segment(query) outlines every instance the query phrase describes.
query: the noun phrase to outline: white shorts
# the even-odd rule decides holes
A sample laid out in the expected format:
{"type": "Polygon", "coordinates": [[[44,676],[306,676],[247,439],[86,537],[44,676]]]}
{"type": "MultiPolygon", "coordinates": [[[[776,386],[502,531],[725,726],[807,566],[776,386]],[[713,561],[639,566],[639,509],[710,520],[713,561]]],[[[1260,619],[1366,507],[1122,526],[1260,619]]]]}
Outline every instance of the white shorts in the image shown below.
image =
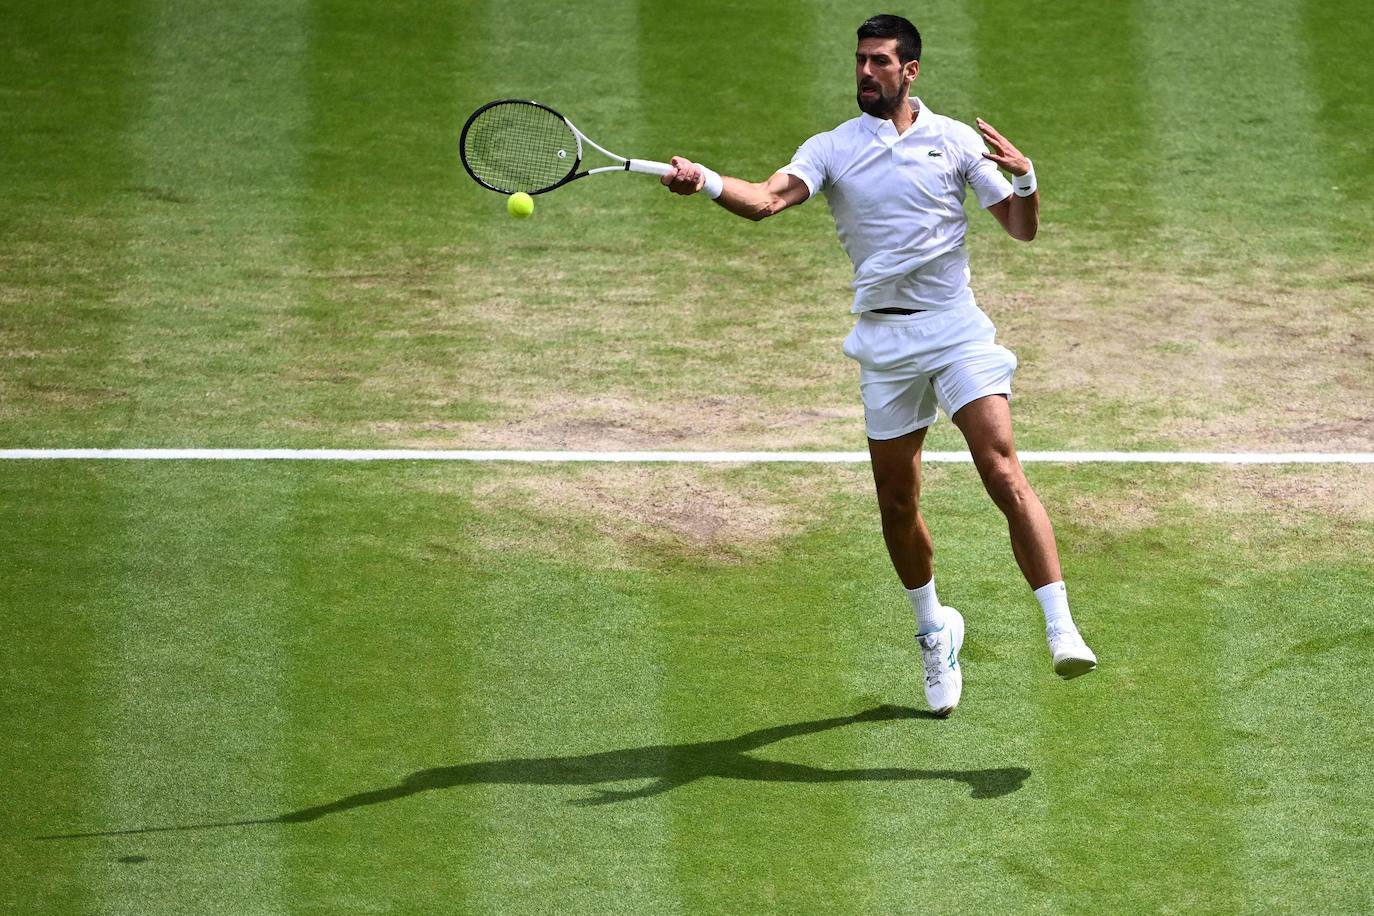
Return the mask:
{"type": "Polygon", "coordinates": [[[901,315],[862,313],[843,345],[844,354],[860,363],[860,391],[864,405],[867,435],[874,440],[892,439],[932,425],[937,420],[937,406],[952,417],[960,408],[981,397],[998,394],[1011,396],[1011,377],[1018,363],[1014,353],[994,342],[995,325],[976,305],[958,308],[901,315]]]}

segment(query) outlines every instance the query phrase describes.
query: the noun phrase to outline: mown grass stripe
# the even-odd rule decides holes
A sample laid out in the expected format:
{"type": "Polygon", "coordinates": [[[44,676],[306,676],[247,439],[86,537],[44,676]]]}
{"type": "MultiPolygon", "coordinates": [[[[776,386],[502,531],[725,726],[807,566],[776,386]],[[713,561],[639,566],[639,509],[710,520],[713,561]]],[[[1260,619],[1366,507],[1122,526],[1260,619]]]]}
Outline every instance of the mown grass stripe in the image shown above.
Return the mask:
{"type": "MultiPolygon", "coordinates": [[[[111,524],[94,539],[106,553],[108,566],[99,601],[108,626],[106,651],[99,666],[105,685],[105,742],[101,750],[103,818],[88,829],[109,831],[172,827],[258,817],[281,806],[287,730],[281,690],[287,670],[280,650],[288,607],[276,558],[293,505],[276,480],[254,488],[240,487],[233,465],[165,466],[150,470],[99,467],[116,502],[106,518],[111,524]]],[[[255,829],[158,831],[142,835],[112,836],[91,841],[110,863],[97,886],[106,911],[152,914],[189,907],[203,913],[286,912],[285,840],[276,830],[255,829]],[[116,863],[131,856],[147,859],[141,868],[116,863]],[[188,868],[198,861],[213,861],[215,868],[188,868]]]]}
{"type": "Polygon", "coordinates": [[[109,652],[108,613],[91,598],[106,591],[111,567],[107,538],[115,502],[101,465],[16,465],[0,480],[0,552],[5,570],[0,591],[0,624],[6,634],[5,663],[0,673],[6,739],[0,747],[0,764],[9,775],[10,797],[3,819],[7,841],[0,844],[0,905],[2,912],[97,912],[105,908],[100,883],[110,870],[122,867],[103,848],[59,846],[31,841],[34,836],[104,823],[101,752],[109,738],[103,710],[106,685],[101,673],[109,652]]]}
{"type": "MultiPolygon", "coordinates": [[[[838,728],[753,747],[762,730],[855,712],[845,682],[853,649],[852,633],[826,626],[820,590],[799,571],[779,584],[760,582],[748,564],[729,569],[694,566],[679,573],[690,583],[684,590],[660,580],[650,597],[664,651],[662,723],[674,742],[710,748],[710,742],[740,739],[739,753],[708,754],[707,774],[693,768],[699,752],[684,753],[677,777],[684,783],[663,795],[660,807],[671,814],[671,855],[678,899],[685,913],[839,910],[868,879],[861,809],[826,785],[751,779],[749,761],[805,761],[818,742],[828,742],[842,759],[855,757],[855,728],[838,728]],[[784,644],[826,660],[798,678],[785,662],[784,644]],[[822,828],[830,841],[823,847],[799,842],[793,826],[803,821],[822,828]],[[702,651],[713,642],[725,651],[702,651]]],[[[805,138],[853,115],[852,62],[854,30],[864,17],[808,2],[790,7],[783,29],[773,8],[711,0],[696,7],[701,18],[663,15],[660,4],[640,0],[639,83],[655,94],[643,110],[650,146],[701,159],[728,174],[759,181],[786,163],[805,138]],[[770,62],[745,84],[719,79],[743,61],[770,62]],[[712,43],[699,42],[702,21],[720,24],[712,43]]],[[[795,237],[797,250],[839,258],[827,212],[819,200],[766,227],[754,227],[699,201],[671,201],[676,251],[690,254],[706,287],[698,296],[680,288],[679,281],[656,280],[647,315],[664,303],[693,316],[694,336],[728,335],[746,323],[711,301],[726,289],[719,279],[758,261],[758,228],[772,238],[795,237]]],[[[769,293],[793,302],[789,283],[772,284],[769,293]]],[[[772,263],[770,274],[797,276],[787,263],[772,263]]],[[[746,307],[767,313],[774,305],[762,300],[746,307]]],[[[787,359],[802,358],[789,346],[787,359]]]]}
{"type": "MultiPolygon", "coordinates": [[[[0,34],[0,200],[0,422],[37,430],[66,422],[84,429],[91,442],[104,442],[106,424],[125,411],[127,393],[112,378],[124,318],[116,304],[130,250],[125,204],[137,173],[127,142],[137,103],[137,19],[141,3],[74,2],[62,4],[7,4],[0,34]]],[[[0,842],[0,912],[94,912],[107,910],[99,888],[109,871],[139,866],[116,862],[100,848],[63,848],[28,841],[33,835],[104,817],[101,750],[106,742],[102,664],[109,647],[108,620],[96,600],[110,568],[104,549],[113,497],[103,485],[101,467],[9,467],[0,501],[0,623],[6,635],[4,673],[0,680],[5,716],[0,764],[8,778],[4,842],[0,842]]]]}
{"type": "MultiPolygon", "coordinates": [[[[1087,0],[1027,4],[1004,0],[966,0],[976,23],[977,78],[973,85],[978,114],[995,126],[1033,160],[1042,186],[1042,230],[1033,246],[1010,242],[984,213],[973,214],[986,240],[975,240],[973,281],[1006,334],[1026,364],[1066,368],[1071,357],[1053,356],[1058,334],[1044,327],[1028,333],[1011,307],[1016,296],[1047,282],[1072,289],[1078,276],[1092,276],[1105,260],[1120,269],[1124,252],[1135,253],[1161,220],[1148,186],[1120,165],[1148,149],[1136,0],[1119,0],[1109,6],[1087,0]],[[1006,274],[999,283],[988,283],[998,268],[1006,274]]],[[[1098,693],[1091,682],[1069,692],[1048,673],[1039,610],[1028,586],[1008,561],[1012,554],[998,519],[981,531],[975,522],[964,543],[982,543],[987,554],[975,558],[943,551],[937,538],[937,580],[949,586],[946,601],[966,602],[971,698],[999,709],[1012,708],[1024,696],[1040,696],[1011,722],[982,722],[1007,762],[1035,760],[1034,773],[1009,809],[1019,815],[1004,827],[996,865],[1007,877],[984,898],[968,901],[972,910],[1017,909],[1063,909],[1084,898],[1075,882],[1079,872],[1070,865],[1082,837],[1081,810],[1073,802],[1081,777],[1057,752],[1065,743],[1081,740],[1082,724],[1074,721],[1077,703],[1098,693]],[[999,666],[980,665],[982,652],[998,651],[1007,661],[999,666]]],[[[1160,459],[1160,454],[1022,451],[1026,464],[1061,458],[1072,464],[1160,459]]],[[[1070,543],[1060,540],[1071,600],[1078,590],[1070,543]]],[[[951,825],[952,843],[967,844],[962,859],[977,858],[976,847],[951,825]]],[[[937,532],[950,524],[936,503],[930,516],[937,532]]],[[[1081,905],[1111,907],[1090,893],[1081,905]]],[[[1092,621],[1094,608],[1085,602],[1080,609],[1092,621]]],[[[1056,525],[1066,520],[1051,506],[1056,525]]],[[[1047,305],[1066,293],[1055,290],[1047,305]]]]}
{"type": "MultiPolygon", "coordinates": [[[[415,1],[404,15],[334,1],[320,4],[320,25],[346,26],[350,7],[357,51],[364,55],[379,35],[408,50],[411,65],[358,66],[341,34],[318,46],[315,203],[334,218],[310,232],[310,245],[320,271],[399,271],[409,293],[387,302],[380,315],[404,333],[389,343],[374,337],[349,361],[386,360],[378,369],[364,364],[357,398],[350,378],[323,392],[327,408],[351,407],[359,429],[396,415],[415,398],[426,417],[473,419],[468,403],[485,401],[484,382],[493,379],[466,340],[480,328],[483,348],[505,346],[506,323],[491,320],[514,275],[535,268],[526,295],[577,296],[578,282],[562,283],[568,267],[537,241],[541,226],[552,244],[613,252],[618,264],[627,245],[622,222],[659,188],[642,176],[592,178],[540,201],[540,219],[517,224],[505,216],[502,197],[477,189],[456,161],[457,130],[475,106],[503,95],[533,98],[555,105],[607,148],[627,155],[658,156],[645,137],[644,94],[662,91],[660,75],[637,80],[643,23],[635,3],[598,8],[483,2],[449,9],[415,1]],[[374,384],[379,375],[403,380],[394,397],[374,384]],[[595,221],[568,218],[581,205],[596,213],[595,221]],[[420,330],[441,345],[415,347],[420,330]],[[505,278],[480,294],[487,273],[505,278]],[[371,125],[358,142],[358,123],[371,125]]],[[[462,730],[441,762],[461,766],[485,761],[514,780],[534,767],[549,768],[548,786],[491,783],[459,787],[424,800],[421,816],[453,831],[452,863],[424,883],[446,907],[486,913],[525,908],[532,899],[558,911],[672,912],[679,907],[669,850],[674,826],[665,808],[651,804],[593,804],[601,790],[634,790],[644,783],[558,785],[555,777],[570,767],[597,773],[596,755],[653,747],[673,740],[661,704],[664,644],[653,636],[655,607],[644,600],[636,575],[584,560],[573,566],[532,556],[494,558],[484,545],[502,541],[521,524],[520,511],[490,492],[489,474],[508,480],[521,472],[494,468],[475,475],[444,500],[447,522],[437,537],[474,556],[470,564],[445,563],[432,575],[460,577],[451,587],[452,665],[460,673],[452,713],[462,730]]],[[[365,281],[316,287],[330,299],[316,326],[331,333],[355,333],[358,313],[371,313],[377,293],[365,281]]],[[[518,345],[531,372],[565,344],[535,356],[523,349],[551,345],[545,333],[518,345]]],[[[435,854],[424,842],[414,844],[420,862],[435,854]]],[[[447,469],[434,468],[433,480],[448,479],[447,469]]]]}
{"type": "MultiPolygon", "coordinates": [[[[338,913],[384,908],[402,884],[424,907],[468,911],[476,825],[454,792],[407,796],[399,788],[411,774],[450,763],[480,729],[461,700],[470,690],[472,642],[459,636],[458,586],[471,566],[454,561],[456,533],[442,529],[457,500],[445,500],[445,513],[417,513],[406,493],[377,494],[391,482],[384,467],[367,468],[352,487],[341,482],[339,467],[305,469],[299,477],[298,511],[283,542],[280,574],[294,593],[285,702],[291,739],[286,762],[289,808],[320,819],[278,828],[288,835],[289,896],[338,913]],[[403,793],[378,804],[355,805],[390,789],[403,793]],[[380,608],[396,609],[406,624],[391,627],[380,608]],[[368,646],[371,651],[340,653],[343,645],[368,646]],[[321,530],[329,530],[329,549],[321,550],[321,530]]],[[[431,283],[409,261],[442,234],[432,221],[437,213],[454,210],[455,160],[450,133],[458,87],[467,82],[481,37],[476,6],[403,2],[381,5],[332,0],[302,2],[300,113],[290,139],[301,164],[282,200],[292,267],[287,276],[293,295],[272,336],[289,352],[291,363],[274,376],[271,412],[306,435],[327,426],[359,423],[364,403],[386,418],[397,410],[385,387],[363,393],[364,382],[408,375],[412,364],[384,341],[413,318],[410,286],[431,283]]]]}
{"type": "Polygon", "coordinates": [[[1057,254],[1055,273],[1095,272],[1104,258],[1119,263],[1123,250],[1131,251],[1157,230],[1162,218],[1153,196],[1153,183],[1123,166],[1152,146],[1144,102],[1144,64],[1140,56],[1138,0],[1120,0],[1109,5],[1083,0],[1029,5],[1011,0],[967,0],[976,21],[977,80],[970,79],[976,107],[963,118],[971,123],[975,114],[984,117],[1034,161],[1042,188],[1042,231],[1034,246],[1008,244],[984,214],[975,218],[996,239],[975,254],[972,272],[977,290],[981,267],[992,262],[1015,268],[1015,277],[1045,271],[1048,245],[1057,254]]]}
{"type": "Polygon", "coordinates": [[[141,172],[139,191],[130,201],[136,253],[120,303],[128,320],[118,366],[130,392],[130,408],[120,428],[132,434],[158,427],[174,416],[192,416],[225,445],[250,432],[281,394],[280,381],[296,363],[295,339],[286,322],[299,295],[298,283],[284,281],[301,262],[292,249],[295,189],[303,167],[298,142],[303,105],[303,13],[301,0],[220,7],[154,2],[144,23],[143,116],[131,141],[141,172]],[[260,388],[267,377],[277,382],[269,392],[260,388]]]}
{"type": "MultiPolygon", "coordinates": [[[[289,287],[251,283],[290,264],[290,193],[302,165],[295,143],[302,85],[303,11],[300,3],[257,3],[230,8],[151,2],[136,16],[140,62],[130,79],[141,106],[128,140],[138,177],[125,205],[135,255],[118,296],[124,321],[113,358],[130,394],[123,429],[146,428],[181,410],[204,411],[205,389],[186,380],[203,378],[208,368],[201,347],[213,339],[224,349],[217,361],[240,362],[248,338],[268,337],[293,297],[289,287]]],[[[277,552],[296,505],[289,475],[274,475],[266,490],[243,490],[225,482],[235,471],[208,466],[190,472],[204,484],[190,500],[168,494],[186,471],[170,467],[109,475],[119,500],[108,536],[122,572],[111,592],[107,702],[108,730],[130,740],[110,744],[105,753],[107,823],[113,827],[181,824],[256,816],[283,805],[289,722],[282,699],[289,666],[283,660],[281,627],[287,615],[277,552]],[[255,531],[249,544],[237,543],[234,530],[255,531]]],[[[146,868],[112,867],[101,884],[110,911],[155,913],[180,904],[205,912],[284,912],[289,906],[287,839],[277,830],[253,829],[162,834],[101,841],[101,845],[149,857],[146,868]],[[183,873],[180,864],[203,855],[222,862],[222,869],[183,873]]],[[[248,404],[253,374],[236,372],[216,393],[228,404],[248,404]]],[[[291,359],[281,346],[258,347],[263,366],[276,374],[291,359]]]]}
{"type": "Polygon", "coordinates": [[[1368,268],[1368,254],[1374,243],[1374,191],[1367,179],[1371,134],[1370,125],[1374,123],[1374,100],[1367,88],[1374,84],[1374,56],[1367,52],[1374,43],[1374,16],[1353,14],[1348,6],[1321,0],[1305,0],[1303,7],[1303,31],[1306,47],[1306,69],[1320,103],[1316,117],[1324,142],[1313,145],[1312,153],[1319,154],[1336,201],[1325,211],[1332,225],[1330,240],[1334,252],[1344,253],[1354,264],[1348,280],[1368,286],[1372,281],[1368,268]]]}
{"type": "Polygon", "coordinates": [[[1320,102],[1306,55],[1283,49],[1302,49],[1305,43],[1298,0],[1226,0],[1189,9],[1186,16],[1174,0],[1139,0],[1149,137],[1158,158],[1134,178],[1148,185],[1165,213],[1169,245],[1164,251],[1170,271],[1194,276],[1233,273],[1311,263],[1312,253],[1343,247],[1342,240],[1333,238],[1329,212],[1346,206],[1346,194],[1333,190],[1319,125],[1320,102]],[[1277,213],[1283,214],[1281,231],[1260,231],[1277,213]]]}
{"type": "MultiPolygon", "coordinates": [[[[1191,9],[1186,17],[1171,0],[1140,0],[1142,33],[1149,65],[1144,73],[1152,132],[1161,159],[1148,173],[1168,216],[1169,268],[1177,277],[1221,276],[1245,298],[1263,301],[1264,292],[1251,289],[1251,278],[1281,272],[1298,276],[1311,271],[1312,252],[1339,256],[1349,242],[1336,236],[1332,213],[1346,206],[1345,196],[1335,189],[1321,140],[1320,101],[1308,55],[1291,51],[1305,47],[1300,0],[1225,1],[1191,9]],[[1264,232],[1255,229],[1281,212],[1281,230],[1264,232]]],[[[1228,545],[1203,564],[1201,555],[1172,570],[1170,589],[1203,596],[1201,611],[1150,637],[1180,675],[1171,686],[1180,698],[1205,697],[1205,703],[1187,702],[1171,713],[1174,728],[1143,734],[1147,741],[1158,741],[1197,774],[1186,798],[1198,811],[1216,810],[1216,817],[1200,817],[1184,832],[1197,864],[1168,869],[1190,877],[1180,884],[1178,906],[1184,909],[1233,909],[1254,890],[1267,828],[1289,837],[1306,833],[1307,825],[1296,818],[1284,824],[1249,818],[1243,785],[1217,777],[1230,769],[1237,713],[1224,675],[1233,644],[1263,624],[1260,616],[1225,612],[1234,591],[1212,585],[1235,550],[1228,545]]],[[[1197,383],[1221,391],[1233,388],[1223,346],[1206,349],[1197,383]]],[[[1128,597],[1142,619],[1157,620],[1171,609],[1172,601],[1148,590],[1128,597]]],[[[1162,784],[1163,795],[1184,796],[1162,784]]],[[[1249,569],[1244,580],[1253,584],[1257,576],[1249,569]]]]}

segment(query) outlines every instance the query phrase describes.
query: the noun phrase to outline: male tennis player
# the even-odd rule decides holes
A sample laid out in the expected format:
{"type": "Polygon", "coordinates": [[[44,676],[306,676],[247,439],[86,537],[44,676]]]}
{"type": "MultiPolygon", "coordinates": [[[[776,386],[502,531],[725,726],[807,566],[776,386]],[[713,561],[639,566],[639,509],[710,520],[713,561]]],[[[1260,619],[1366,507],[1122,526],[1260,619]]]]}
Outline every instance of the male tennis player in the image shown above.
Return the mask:
{"type": "Polygon", "coordinates": [[[724,176],[678,156],[662,182],[679,195],[704,191],[732,213],[759,221],[824,192],[835,220],[839,240],[855,266],[853,312],[859,316],[843,351],[858,362],[868,441],[886,546],[915,612],[928,703],[935,714],[948,715],[959,703],[963,679],[958,659],[965,631],[962,615],[936,599],[932,540],[918,509],[921,449],[940,406],[963,434],[988,493],[1007,518],[1014,557],[1043,609],[1054,671],[1066,679],[1094,670],[1097,661],[1071,618],[1052,527],[1016,456],[1009,405],[1010,381],[1018,361],[1010,351],[994,342],[995,327],[976,304],[969,282],[964,203],[967,186],[1013,238],[1029,242],[1037,233],[1039,198],[1031,161],[981,118],[977,130],[931,111],[908,91],[918,75],[921,40],[917,29],[905,18],[882,14],[865,21],[857,31],[856,72],[858,117],[805,141],[790,163],[759,184],[724,176]],[[996,167],[1011,173],[1010,184],[996,167]]]}

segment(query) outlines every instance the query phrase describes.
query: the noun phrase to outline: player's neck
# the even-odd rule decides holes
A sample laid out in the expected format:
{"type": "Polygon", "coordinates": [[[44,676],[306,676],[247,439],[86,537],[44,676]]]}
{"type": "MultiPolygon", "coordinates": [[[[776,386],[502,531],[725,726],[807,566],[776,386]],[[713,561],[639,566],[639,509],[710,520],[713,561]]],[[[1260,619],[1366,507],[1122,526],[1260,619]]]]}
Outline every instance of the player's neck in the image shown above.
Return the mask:
{"type": "Polygon", "coordinates": [[[917,112],[916,102],[908,98],[904,98],[901,104],[899,104],[893,112],[890,119],[899,134],[905,133],[915,121],[917,112]]]}

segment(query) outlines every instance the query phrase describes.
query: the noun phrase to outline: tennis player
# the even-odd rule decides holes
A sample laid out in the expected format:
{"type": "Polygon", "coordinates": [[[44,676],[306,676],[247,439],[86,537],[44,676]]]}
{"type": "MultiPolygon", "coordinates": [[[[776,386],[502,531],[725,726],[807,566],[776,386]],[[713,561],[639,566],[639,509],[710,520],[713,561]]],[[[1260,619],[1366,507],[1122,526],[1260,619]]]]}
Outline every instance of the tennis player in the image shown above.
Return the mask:
{"type": "Polygon", "coordinates": [[[989,124],[979,119],[976,129],[931,111],[909,91],[920,71],[921,35],[908,19],[879,14],[859,26],[855,64],[859,116],[807,140],[786,166],[761,183],[748,183],[677,156],[662,183],[678,195],[705,192],[729,212],[758,221],[824,193],[834,218],[839,240],[853,262],[856,324],[844,343],[844,353],[857,361],[869,448],[886,546],[915,613],[928,704],[935,713],[947,716],[959,703],[963,680],[958,658],[966,632],[962,615],[936,598],[932,539],[919,511],[921,449],[941,407],[963,434],[986,489],[1008,521],[1014,557],[1043,609],[1053,669],[1067,679],[1095,670],[1096,659],[1072,620],[1051,522],[1022,470],[1014,446],[1009,400],[1016,356],[994,341],[995,327],[976,303],[970,284],[964,204],[967,188],[1015,240],[1032,241],[1038,230],[1039,195],[1031,161],[989,124]]]}

